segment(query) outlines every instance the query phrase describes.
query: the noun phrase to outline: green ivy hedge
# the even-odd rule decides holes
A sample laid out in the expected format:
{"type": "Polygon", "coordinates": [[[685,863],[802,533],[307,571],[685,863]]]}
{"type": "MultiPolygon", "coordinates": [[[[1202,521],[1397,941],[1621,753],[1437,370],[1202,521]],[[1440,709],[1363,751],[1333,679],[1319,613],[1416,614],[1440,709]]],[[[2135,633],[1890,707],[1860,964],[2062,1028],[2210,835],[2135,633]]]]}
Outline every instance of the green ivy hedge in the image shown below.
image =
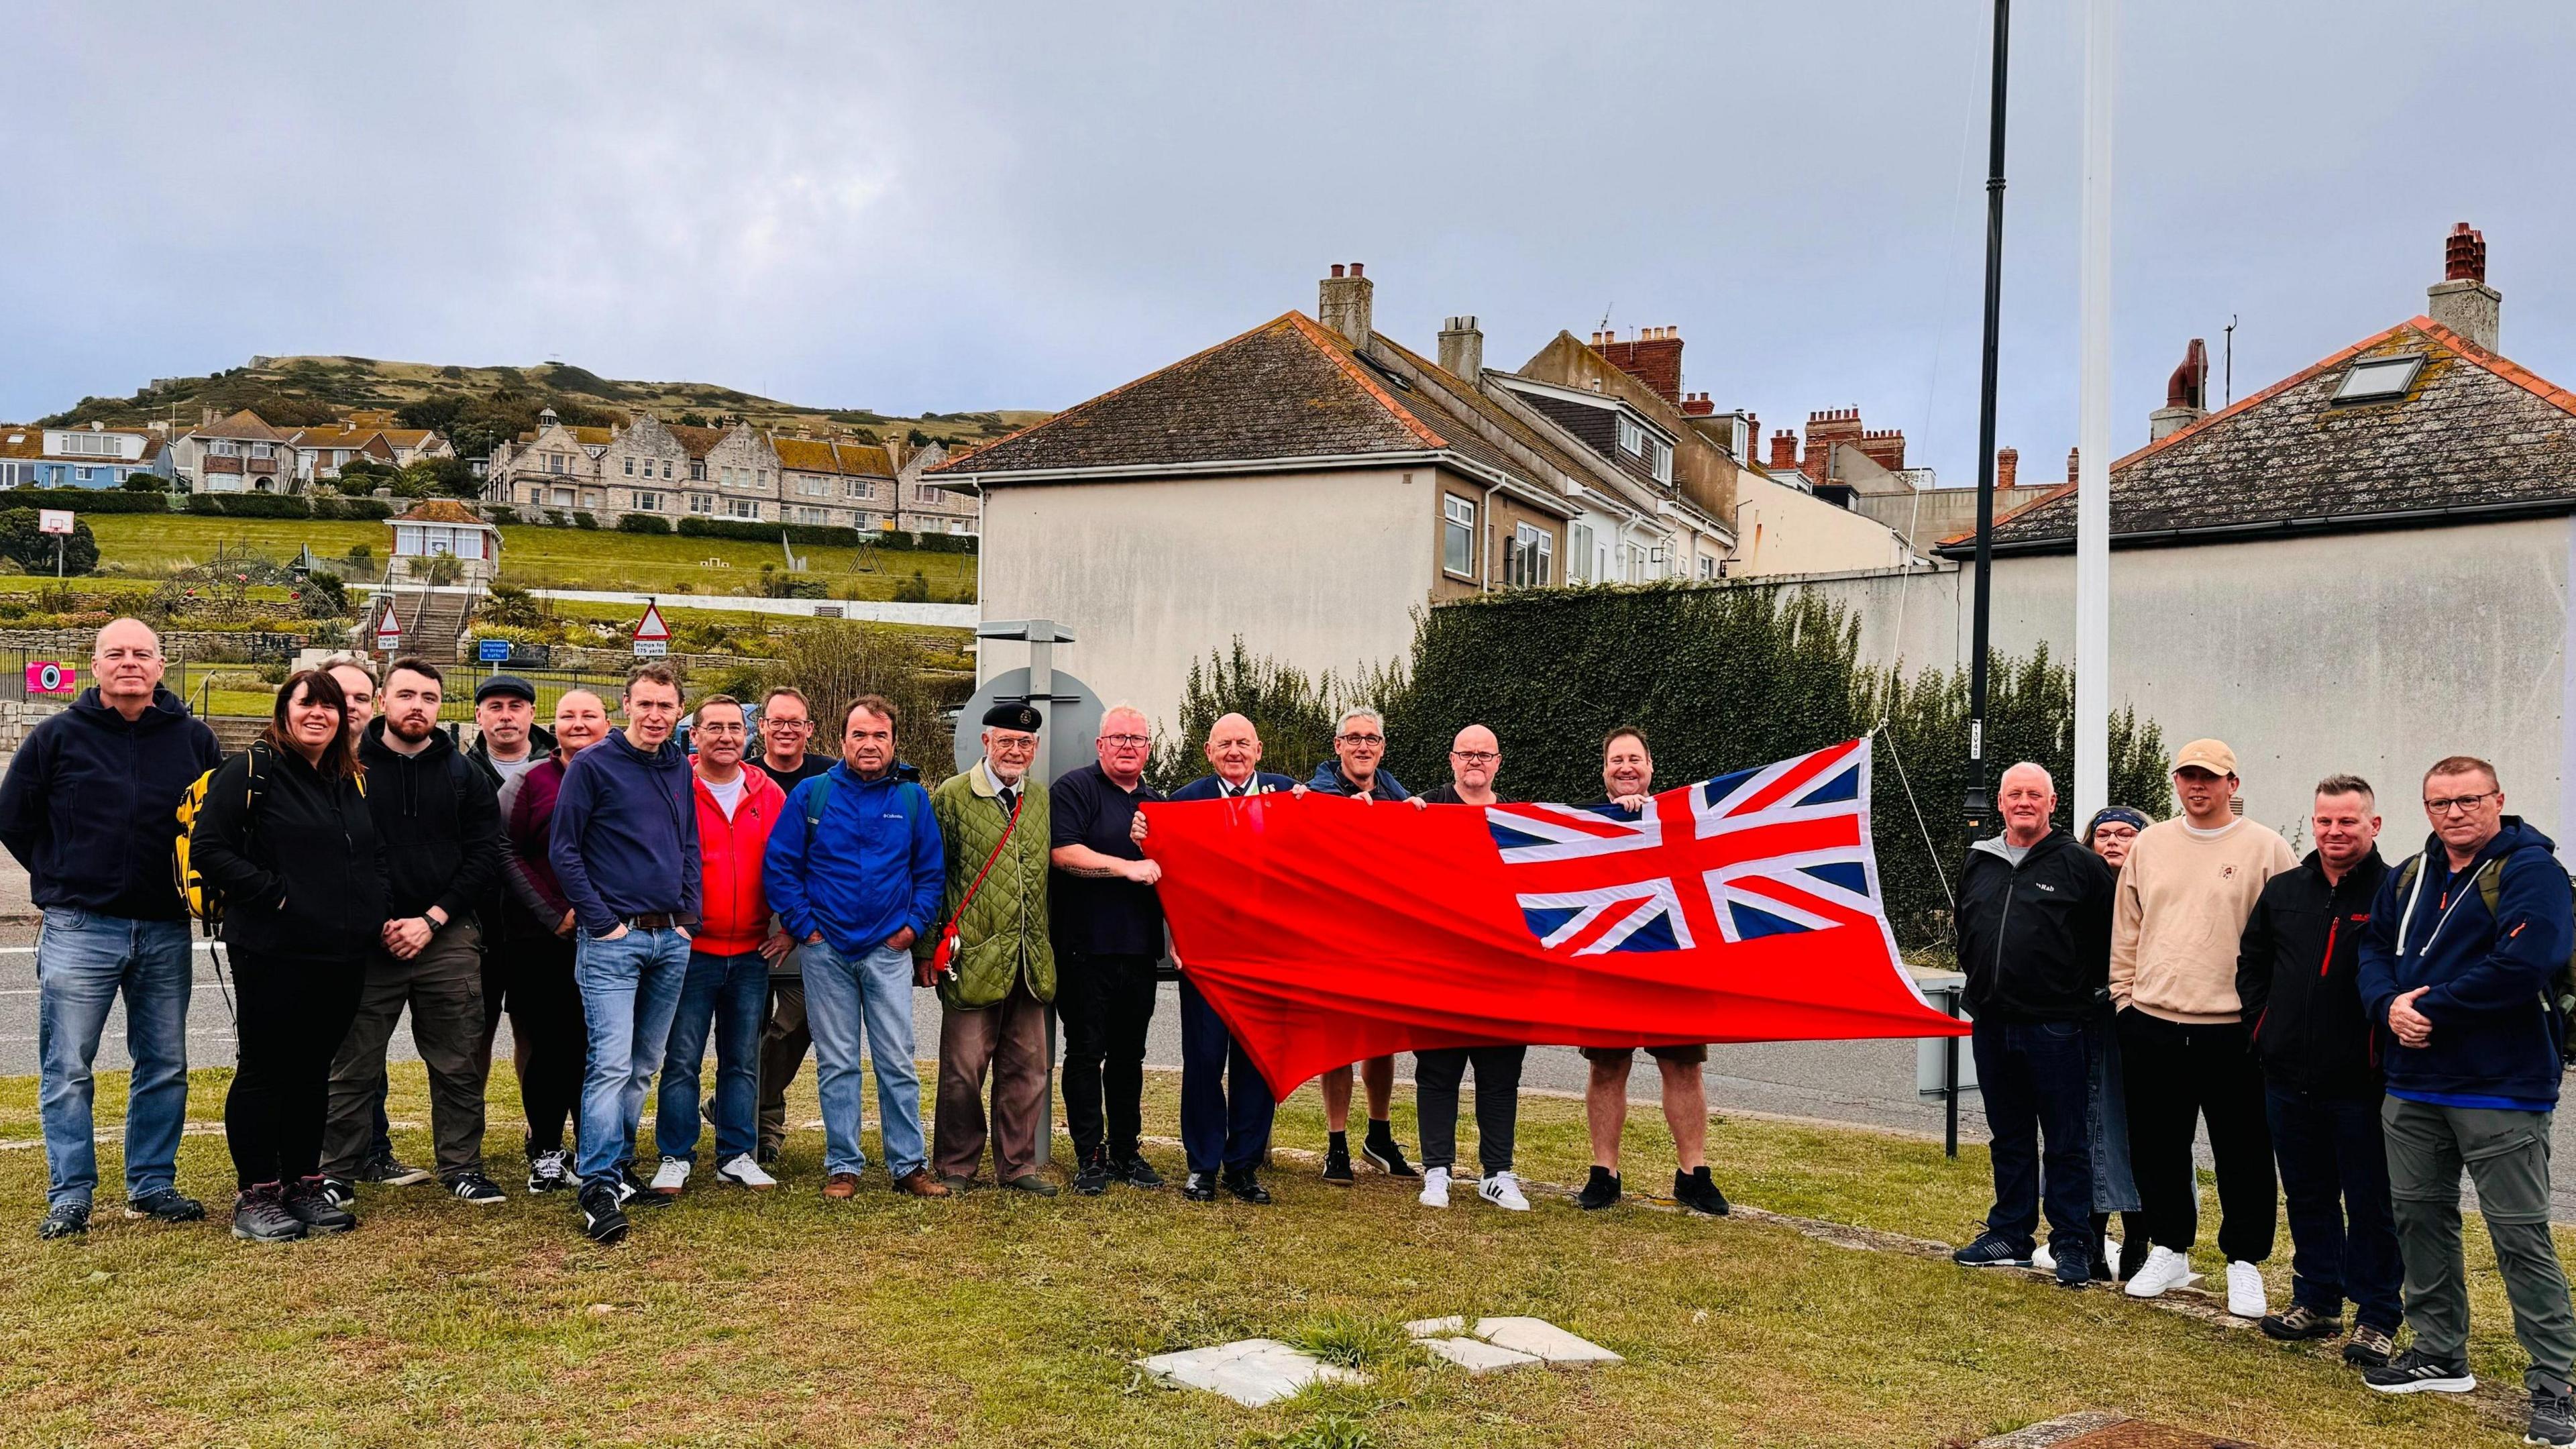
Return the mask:
{"type": "Polygon", "coordinates": [[[136,492],[74,488],[47,489],[27,487],[0,491],[0,498],[7,506],[43,509],[67,509],[90,514],[117,513],[165,513],[169,511],[168,495],[161,492],[136,492]]]}
{"type": "MultiPolygon", "coordinates": [[[[741,520],[713,519],[692,515],[678,520],[677,531],[680,535],[774,542],[783,534],[793,543],[839,547],[852,546],[861,531],[849,528],[796,524],[768,524],[741,520]]],[[[967,536],[886,530],[869,532],[868,537],[878,547],[889,550],[955,553],[976,553],[976,538],[967,536]]]]}
{"type": "Polygon", "coordinates": [[[393,505],[383,500],[332,495],[290,495],[251,493],[193,493],[186,496],[185,511],[196,515],[240,518],[289,519],[385,520],[393,516],[393,505]]]}

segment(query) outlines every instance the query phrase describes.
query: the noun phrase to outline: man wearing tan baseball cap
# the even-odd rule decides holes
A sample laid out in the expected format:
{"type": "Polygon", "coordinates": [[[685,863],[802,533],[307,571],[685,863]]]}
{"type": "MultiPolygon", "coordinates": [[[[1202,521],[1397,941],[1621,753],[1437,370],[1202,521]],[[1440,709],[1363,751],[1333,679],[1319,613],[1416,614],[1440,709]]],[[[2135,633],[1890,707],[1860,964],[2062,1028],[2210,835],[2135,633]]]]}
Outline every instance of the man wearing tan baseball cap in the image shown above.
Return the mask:
{"type": "Polygon", "coordinates": [[[2153,1247],[2128,1284],[2129,1295],[2149,1299],[2196,1279],[2187,1259],[2198,1229],[2193,1141],[2200,1121],[2207,1121],[2221,1204],[2219,1244],[2226,1261],[2230,1313],[2256,1319],[2269,1310],[2258,1265],[2270,1255],[2277,1226],[2276,1183],[2260,1075],[2236,991],[2237,954],[2245,924],[2267,880],[2298,863],[2281,835],[2231,809],[2239,783],[2234,752],[2220,739],[2197,739],[2176,753],[2172,777],[2184,814],[2138,833],[2122,870],[2115,902],[2109,981],[2120,1033],[2134,1175],[2153,1247]]]}

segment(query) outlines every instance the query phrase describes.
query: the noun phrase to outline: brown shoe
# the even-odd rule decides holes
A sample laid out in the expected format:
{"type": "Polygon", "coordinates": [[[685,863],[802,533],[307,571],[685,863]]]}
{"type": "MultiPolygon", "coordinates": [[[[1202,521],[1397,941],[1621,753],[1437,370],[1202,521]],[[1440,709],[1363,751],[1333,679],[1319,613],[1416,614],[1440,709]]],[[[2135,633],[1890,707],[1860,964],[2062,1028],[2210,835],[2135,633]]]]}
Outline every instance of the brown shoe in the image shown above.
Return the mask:
{"type": "Polygon", "coordinates": [[[926,1168],[917,1168],[897,1180],[894,1186],[898,1192],[925,1198],[944,1198],[952,1195],[952,1189],[931,1176],[926,1168]]]}
{"type": "Polygon", "coordinates": [[[845,1172],[832,1174],[821,1189],[824,1197],[831,1200],[847,1200],[855,1196],[859,1183],[859,1175],[845,1172]]]}

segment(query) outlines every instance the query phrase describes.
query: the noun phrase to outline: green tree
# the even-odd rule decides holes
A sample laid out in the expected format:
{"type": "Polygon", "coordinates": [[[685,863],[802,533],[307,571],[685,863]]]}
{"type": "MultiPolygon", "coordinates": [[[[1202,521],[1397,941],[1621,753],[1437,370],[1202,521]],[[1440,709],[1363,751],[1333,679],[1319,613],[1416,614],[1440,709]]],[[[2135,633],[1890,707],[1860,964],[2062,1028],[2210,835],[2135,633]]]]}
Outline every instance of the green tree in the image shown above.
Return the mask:
{"type": "Polygon", "coordinates": [[[71,535],[53,535],[42,532],[39,510],[29,508],[0,509],[0,556],[13,560],[31,574],[53,574],[57,567],[57,540],[60,540],[60,569],[65,576],[87,575],[96,568],[99,557],[98,545],[87,521],[76,518],[71,535]]]}
{"type": "Polygon", "coordinates": [[[1202,746],[1217,719],[1231,712],[1250,718],[1263,745],[1263,767],[1302,778],[1329,753],[1341,702],[1333,675],[1310,676],[1300,670],[1250,653],[1239,635],[1228,647],[1190,665],[1176,734],[1166,735],[1158,722],[1147,778],[1159,789],[1171,789],[1207,772],[1202,746]]]}
{"type": "Polygon", "coordinates": [[[121,486],[124,491],[142,493],[166,491],[170,480],[145,470],[128,473],[121,486]]]}
{"type": "Polygon", "coordinates": [[[940,714],[962,700],[965,688],[945,687],[925,669],[923,644],[912,631],[842,622],[820,622],[790,631],[774,665],[760,679],[761,689],[789,684],[812,700],[818,740],[828,753],[836,753],[845,704],[857,696],[872,693],[884,696],[898,708],[898,750],[931,784],[953,772],[952,729],[940,714]]]}

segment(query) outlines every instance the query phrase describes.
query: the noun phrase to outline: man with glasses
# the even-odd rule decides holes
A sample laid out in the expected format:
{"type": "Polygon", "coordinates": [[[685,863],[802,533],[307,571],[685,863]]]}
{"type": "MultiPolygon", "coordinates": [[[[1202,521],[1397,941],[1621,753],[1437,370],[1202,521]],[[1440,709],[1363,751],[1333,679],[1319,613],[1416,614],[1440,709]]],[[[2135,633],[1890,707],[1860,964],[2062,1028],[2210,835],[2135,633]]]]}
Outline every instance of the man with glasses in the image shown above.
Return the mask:
{"type": "Polygon", "coordinates": [[[2366,1369],[2364,1382],[2383,1393],[2474,1389],[2465,1354],[2469,1307],[2457,1191],[2464,1166],[2474,1182],[2513,1313],[2516,1335],[2529,1357],[2530,1444],[2576,1444],[2576,1401],[2569,1384],[2576,1367],[2576,1316],[2551,1238],[2549,1156],[2567,1024],[2560,1007],[2561,978],[2576,940],[2568,875],[2555,858],[2555,842],[2506,809],[2492,764],[2457,755],[2433,765],[2422,785],[2432,832],[2420,854],[2388,874],[2376,898],[2360,955],[2359,988],[2369,1022],[2387,1028],[2383,1122],[2412,1346],[2384,1368],[2366,1369]]]}
{"type": "MultiPolygon", "coordinates": [[[[785,1136],[785,1094],[798,1073],[811,1044],[798,952],[791,950],[770,961],[768,1005],[760,1050],[757,1164],[776,1162],[785,1136]]],[[[796,688],[781,686],[772,689],[762,698],[758,720],[761,748],[749,760],[786,792],[832,768],[832,758],[807,752],[813,733],[809,700],[796,688]]]]}
{"type": "Polygon", "coordinates": [[[2234,813],[2239,782],[2233,751],[2222,741],[2204,738],[2185,745],[2174,760],[2172,779],[2184,813],[2139,832],[2120,875],[2115,900],[2109,979],[2121,1046],[2134,1177],[2153,1246],[2125,1289],[2133,1297],[2154,1298],[2197,1279],[2188,1258],[2199,1228],[2193,1142],[2200,1122],[2206,1121],[2221,1210],[2219,1245],[2227,1263],[2227,1307],[2236,1316],[2259,1321],[2269,1310],[2260,1267],[2275,1243],[2278,1198],[2261,1069],[2254,1058],[2237,988],[2238,948],[2265,883],[2299,864],[2284,840],[2266,826],[2234,813]]]}
{"type": "MultiPolygon", "coordinates": [[[[1376,710],[1361,708],[1345,711],[1334,736],[1334,755],[1318,764],[1306,788],[1319,793],[1348,796],[1371,802],[1407,802],[1419,807],[1392,772],[1382,768],[1386,745],[1384,719],[1376,710]]],[[[1366,1160],[1392,1177],[1411,1178],[1418,1175],[1394,1140],[1388,1118],[1393,1078],[1393,1056],[1370,1057],[1359,1065],[1370,1119],[1362,1150],[1366,1160]]],[[[1331,1185],[1350,1186],[1354,1180],[1346,1133],[1352,1083],[1352,1068],[1345,1066],[1324,1072],[1319,1079],[1329,1135],[1323,1179],[1331,1185]]]]}
{"type": "Polygon", "coordinates": [[[1052,784],[1050,930],[1061,967],[1058,1006],[1065,1027],[1062,1090],[1077,1165],[1072,1186],[1079,1195],[1099,1196],[1113,1179],[1140,1188],[1158,1188],[1164,1181],[1140,1153],[1142,1067],[1156,992],[1156,969],[1164,948],[1163,916],[1153,888],[1161,868],[1143,857],[1134,828],[1139,804],[1163,799],[1140,778],[1151,747],[1145,717],[1133,707],[1117,706],[1103,715],[1094,762],[1069,773],[1052,784]]]}
{"type": "MultiPolygon", "coordinates": [[[[1474,1070],[1481,1173],[1477,1195],[1508,1212],[1530,1210],[1513,1171],[1518,1089],[1527,1049],[1522,1045],[1492,1045],[1416,1051],[1417,1103],[1424,1177],[1419,1199],[1426,1207],[1445,1208],[1449,1201],[1461,1083],[1471,1064],[1474,1070]]],[[[1470,724],[1456,734],[1450,754],[1452,780],[1421,797],[1429,803],[1488,807],[1504,801],[1496,788],[1501,759],[1497,736],[1482,724],[1470,724]]]]}
{"type": "MultiPolygon", "coordinates": [[[[1247,1203],[1268,1204],[1273,1199],[1256,1174],[1266,1154],[1275,1108],[1267,1085],[1221,1019],[1189,979],[1184,962],[1180,993],[1182,1068],[1180,1124],[1188,1171],[1182,1195],[1192,1201],[1213,1201],[1221,1179],[1225,1191],[1247,1203]]],[[[1171,793],[1172,802],[1243,799],[1293,790],[1295,782],[1288,776],[1258,769],[1263,747],[1253,722],[1240,713],[1228,713],[1215,721],[1203,751],[1214,772],[1171,793]]]]}

